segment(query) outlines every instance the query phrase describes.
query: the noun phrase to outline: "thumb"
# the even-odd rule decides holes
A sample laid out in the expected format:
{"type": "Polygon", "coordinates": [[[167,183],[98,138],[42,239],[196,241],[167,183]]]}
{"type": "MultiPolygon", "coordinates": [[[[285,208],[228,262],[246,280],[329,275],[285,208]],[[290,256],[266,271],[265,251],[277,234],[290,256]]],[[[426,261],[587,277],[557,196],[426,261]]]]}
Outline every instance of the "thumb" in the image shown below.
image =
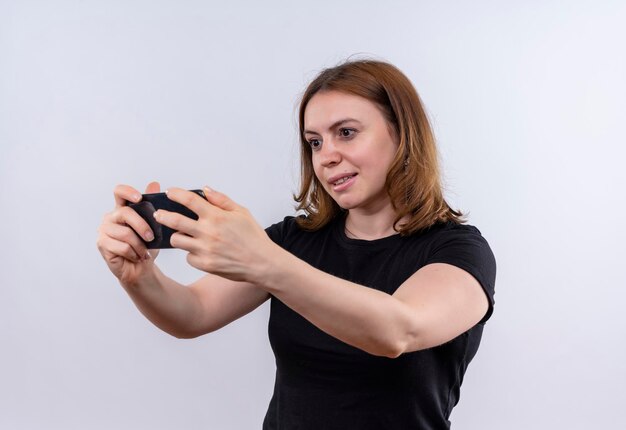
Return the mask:
{"type": "Polygon", "coordinates": [[[236,209],[238,205],[226,195],[222,193],[213,190],[206,185],[203,190],[207,200],[213,205],[227,211],[232,211],[236,209]]]}
{"type": "Polygon", "coordinates": [[[146,188],[146,192],[147,194],[152,193],[156,193],[160,192],[160,186],[159,182],[153,181],[148,184],[146,188]]]}

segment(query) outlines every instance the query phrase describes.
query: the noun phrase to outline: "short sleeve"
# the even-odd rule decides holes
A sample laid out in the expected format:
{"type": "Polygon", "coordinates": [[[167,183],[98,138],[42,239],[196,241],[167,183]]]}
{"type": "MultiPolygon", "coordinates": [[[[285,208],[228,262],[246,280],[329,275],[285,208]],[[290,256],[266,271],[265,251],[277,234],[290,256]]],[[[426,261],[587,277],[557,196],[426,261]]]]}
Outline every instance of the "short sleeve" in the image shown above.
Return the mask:
{"type": "Polygon", "coordinates": [[[295,223],[295,220],[293,216],[286,216],[283,220],[268,227],[265,230],[266,233],[273,242],[284,248],[285,240],[295,223]]]}
{"type": "Polygon", "coordinates": [[[495,293],[496,263],[495,257],[488,243],[477,228],[469,225],[455,225],[440,232],[435,238],[429,255],[426,264],[435,263],[445,263],[453,265],[467,271],[479,282],[486,294],[489,302],[488,310],[479,324],[484,324],[492,315],[495,303],[494,297],[495,293]]]}

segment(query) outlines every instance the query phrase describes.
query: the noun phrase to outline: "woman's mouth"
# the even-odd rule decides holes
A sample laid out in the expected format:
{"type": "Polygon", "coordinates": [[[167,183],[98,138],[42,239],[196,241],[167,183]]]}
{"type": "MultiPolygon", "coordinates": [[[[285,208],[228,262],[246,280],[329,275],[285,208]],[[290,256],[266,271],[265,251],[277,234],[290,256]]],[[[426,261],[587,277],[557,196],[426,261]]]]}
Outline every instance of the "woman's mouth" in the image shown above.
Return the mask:
{"type": "Polygon", "coordinates": [[[330,184],[333,186],[333,190],[337,192],[338,191],[342,191],[348,188],[355,182],[355,178],[358,174],[349,174],[338,179],[330,184]]]}

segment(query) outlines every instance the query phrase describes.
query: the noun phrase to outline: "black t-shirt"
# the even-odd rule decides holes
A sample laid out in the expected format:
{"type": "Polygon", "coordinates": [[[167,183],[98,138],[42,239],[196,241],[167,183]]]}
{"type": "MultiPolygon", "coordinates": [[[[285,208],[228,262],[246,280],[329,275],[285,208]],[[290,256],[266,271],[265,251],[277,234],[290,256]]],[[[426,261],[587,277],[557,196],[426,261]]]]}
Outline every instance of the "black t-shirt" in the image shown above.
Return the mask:
{"type": "Polygon", "coordinates": [[[460,387],[466,368],[478,349],[484,325],[493,312],[496,262],[488,244],[476,227],[443,222],[408,237],[397,235],[370,241],[347,238],[344,231],[345,217],[341,216],[317,232],[306,232],[298,227],[293,216],[265,229],[270,238],[286,250],[320,270],[355,283],[391,294],[408,278],[423,266],[438,262],[451,264],[466,270],[479,281],[489,300],[489,310],[479,324],[452,340],[440,346],[403,354],[394,359],[372,355],[328,335],[272,296],[269,326],[269,338],[276,360],[276,377],[274,391],[263,425],[263,430],[365,430],[450,429],[450,412],[459,400],[460,387]]]}

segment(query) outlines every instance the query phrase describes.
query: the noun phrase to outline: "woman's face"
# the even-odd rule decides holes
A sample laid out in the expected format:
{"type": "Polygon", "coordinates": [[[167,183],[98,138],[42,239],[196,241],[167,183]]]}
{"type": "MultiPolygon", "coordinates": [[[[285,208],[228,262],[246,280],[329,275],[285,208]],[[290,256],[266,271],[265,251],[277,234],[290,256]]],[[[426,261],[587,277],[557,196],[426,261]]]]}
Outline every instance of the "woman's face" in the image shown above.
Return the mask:
{"type": "Polygon", "coordinates": [[[342,209],[362,209],[369,213],[378,211],[391,203],[385,188],[386,176],[399,144],[396,138],[390,134],[388,125],[383,115],[376,105],[364,98],[336,91],[315,93],[306,107],[304,118],[305,137],[312,149],[312,162],[316,176],[324,188],[342,209]]]}

